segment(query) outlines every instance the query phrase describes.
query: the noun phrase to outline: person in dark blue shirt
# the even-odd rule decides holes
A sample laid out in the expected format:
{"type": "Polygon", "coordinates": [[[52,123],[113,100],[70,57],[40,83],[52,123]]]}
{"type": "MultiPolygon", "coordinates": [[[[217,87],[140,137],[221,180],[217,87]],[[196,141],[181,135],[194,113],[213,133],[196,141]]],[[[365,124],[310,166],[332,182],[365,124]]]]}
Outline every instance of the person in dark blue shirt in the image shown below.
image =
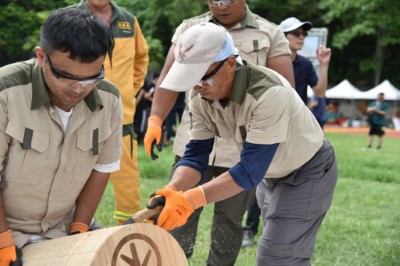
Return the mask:
{"type": "Polygon", "coordinates": [[[296,18],[293,17],[286,19],[280,23],[279,27],[284,33],[289,42],[289,46],[292,53],[291,57],[293,63],[295,79],[295,89],[305,104],[307,104],[307,87],[310,86],[319,98],[324,98],[328,83],[328,71],[331,55],[331,49],[322,45],[321,44],[316,52],[316,56],[320,64],[319,77],[316,74],[313,66],[310,60],[296,53],[303,48],[305,38],[309,29],[313,28],[311,22],[306,21],[302,22],[296,18]]]}

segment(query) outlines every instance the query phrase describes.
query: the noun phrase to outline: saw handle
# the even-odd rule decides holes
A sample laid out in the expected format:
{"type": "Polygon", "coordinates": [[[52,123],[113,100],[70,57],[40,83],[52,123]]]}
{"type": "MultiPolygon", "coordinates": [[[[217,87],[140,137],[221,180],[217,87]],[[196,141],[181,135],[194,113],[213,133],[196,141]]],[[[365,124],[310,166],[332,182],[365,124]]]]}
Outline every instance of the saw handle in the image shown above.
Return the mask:
{"type": "Polygon", "coordinates": [[[160,205],[153,209],[150,209],[146,208],[137,213],[132,217],[125,222],[124,224],[128,224],[142,222],[147,219],[155,216],[156,215],[160,214],[164,206],[163,206],[160,205]]]}

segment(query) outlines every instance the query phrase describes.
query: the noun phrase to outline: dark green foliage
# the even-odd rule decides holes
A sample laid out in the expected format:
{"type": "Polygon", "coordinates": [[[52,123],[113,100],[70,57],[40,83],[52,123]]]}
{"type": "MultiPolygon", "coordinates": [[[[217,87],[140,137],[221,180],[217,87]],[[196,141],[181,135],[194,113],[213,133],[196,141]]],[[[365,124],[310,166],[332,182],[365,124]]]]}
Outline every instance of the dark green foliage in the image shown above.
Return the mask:
{"type": "Polygon", "coordinates": [[[38,45],[39,40],[40,28],[44,20],[52,10],[74,3],[76,1],[70,0],[56,0],[52,1],[40,0],[32,0],[28,1],[22,0],[16,0],[14,1],[4,1],[0,2],[0,23],[1,27],[0,34],[0,66],[13,62],[27,59],[34,56],[34,47],[38,45]]]}
{"type": "MultiPolygon", "coordinates": [[[[398,0],[356,0],[352,1],[344,0],[246,0],[253,12],[277,24],[284,19],[290,16],[295,16],[302,20],[311,20],[315,27],[325,27],[329,28],[328,46],[333,49],[332,58],[329,73],[329,83],[333,86],[346,78],[361,89],[368,89],[378,82],[388,79],[396,86],[400,88],[400,76],[397,72],[400,67],[400,55],[397,51],[400,47],[400,34],[398,30],[400,26],[400,10],[398,0]]],[[[57,0],[51,1],[37,0],[0,1],[0,66],[13,62],[27,59],[33,55],[33,48],[38,44],[40,26],[43,21],[52,10],[76,3],[79,0],[57,0]]],[[[162,0],[114,0],[121,6],[126,8],[138,17],[140,23],[150,49],[150,70],[157,70],[161,68],[170,46],[173,33],[182,20],[208,11],[207,1],[179,0],[166,1],[162,0]]]]}

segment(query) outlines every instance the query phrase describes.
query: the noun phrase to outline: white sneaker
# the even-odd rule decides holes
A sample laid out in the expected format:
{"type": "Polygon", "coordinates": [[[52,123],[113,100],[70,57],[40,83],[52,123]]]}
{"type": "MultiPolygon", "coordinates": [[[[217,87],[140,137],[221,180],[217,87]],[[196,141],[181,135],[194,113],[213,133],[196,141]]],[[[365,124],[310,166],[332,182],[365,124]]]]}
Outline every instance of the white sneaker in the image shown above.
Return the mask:
{"type": "Polygon", "coordinates": [[[244,230],[243,235],[242,243],[241,247],[244,248],[250,247],[253,246],[254,242],[254,235],[252,230],[244,230]]]}

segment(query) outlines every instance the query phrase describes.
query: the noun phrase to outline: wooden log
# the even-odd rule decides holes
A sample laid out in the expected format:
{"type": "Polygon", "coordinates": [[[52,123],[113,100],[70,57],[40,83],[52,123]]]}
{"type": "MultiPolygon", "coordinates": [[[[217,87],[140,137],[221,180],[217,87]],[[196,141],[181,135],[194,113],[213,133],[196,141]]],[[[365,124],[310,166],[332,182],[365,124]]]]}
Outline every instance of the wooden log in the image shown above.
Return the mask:
{"type": "Polygon", "coordinates": [[[147,223],[137,223],[103,229],[81,234],[74,235],[38,242],[39,243],[30,244],[23,248],[23,265],[26,266],[120,266],[187,266],[188,264],[185,255],[177,241],[166,231],[154,225],[147,223]]]}

